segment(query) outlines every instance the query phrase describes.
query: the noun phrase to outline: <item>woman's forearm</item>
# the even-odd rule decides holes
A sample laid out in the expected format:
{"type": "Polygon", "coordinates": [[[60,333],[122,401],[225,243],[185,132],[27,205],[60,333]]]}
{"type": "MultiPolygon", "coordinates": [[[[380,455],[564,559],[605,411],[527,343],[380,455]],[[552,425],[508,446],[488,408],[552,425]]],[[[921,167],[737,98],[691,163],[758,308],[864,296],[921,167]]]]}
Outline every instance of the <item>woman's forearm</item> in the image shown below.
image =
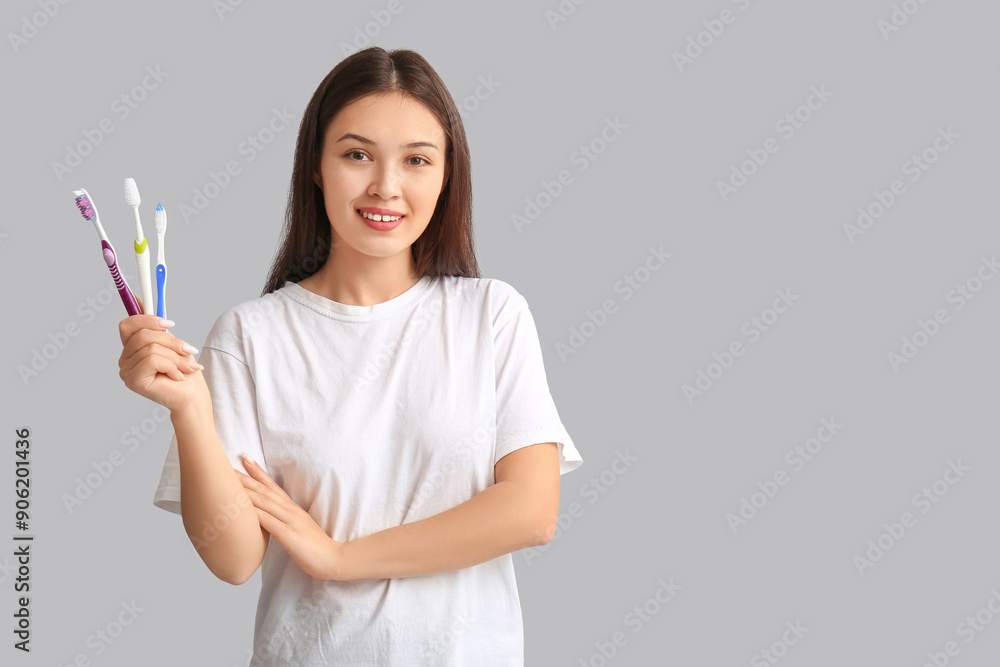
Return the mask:
{"type": "Polygon", "coordinates": [[[266,532],[261,529],[255,508],[237,477],[217,435],[210,398],[206,396],[205,400],[194,402],[183,410],[172,411],[171,418],[177,439],[181,482],[181,510],[184,527],[195,548],[210,570],[221,580],[237,585],[249,579],[262,562],[268,539],[266,532]]]}
{"type": "Polygon", "coordinates": [[[520,549],[546,544],[552,539],[549,527],[536,519],[538,513],[526,499],[525,494],[513,481],[501,481],[489,487],[468,501],[431,517],[387,529],[343,544],[337,579],[346,581],[369,578],[394,578],[427,575],[474,566],[520,549]]]}

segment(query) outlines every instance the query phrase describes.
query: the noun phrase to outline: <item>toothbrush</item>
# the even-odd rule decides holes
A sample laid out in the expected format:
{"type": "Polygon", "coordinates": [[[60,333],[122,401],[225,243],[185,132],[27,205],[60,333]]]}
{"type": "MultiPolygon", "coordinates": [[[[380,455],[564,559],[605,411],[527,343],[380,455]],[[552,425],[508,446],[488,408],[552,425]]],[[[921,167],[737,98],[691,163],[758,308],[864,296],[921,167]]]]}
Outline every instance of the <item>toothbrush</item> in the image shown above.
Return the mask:
{"type": "Polygon", "coordinates": [[[149,255],[148,244],[143,234],[138,210],[141,200],[135,181],[131,177],[124,180],[124,186],[126,203],[132,208],[134,216],[136,229],[136,238],[134,244],[134,248],[139,275],[139,280],[142,297],[142,306],[144,314],[152,314],[154,310],[149,270],[149,255]]]}
{"type": "Polygon", "coordinates": [[[161,318],[166,318],[165,295],[167,272],[167,268],[165,263],[164,246],[164,239],[167,226],[167,219],[165,211],[162,204],[158,203],[154,217],[158,240],[157,264],[156,269],[157,295],[157,305],[156,314],[161,318]]]}
{"type": "Polygon", "coordinates": [[[118,291],[129,315],[143,314],[124,277],[120,273],[117,265],[115,252],[99,220],[97,210],[85,188],[73,191],[76,200],[76,204],[84,218],[89,221],[93,222],[101,239],[104,259],[113,278],[118,291]]]}

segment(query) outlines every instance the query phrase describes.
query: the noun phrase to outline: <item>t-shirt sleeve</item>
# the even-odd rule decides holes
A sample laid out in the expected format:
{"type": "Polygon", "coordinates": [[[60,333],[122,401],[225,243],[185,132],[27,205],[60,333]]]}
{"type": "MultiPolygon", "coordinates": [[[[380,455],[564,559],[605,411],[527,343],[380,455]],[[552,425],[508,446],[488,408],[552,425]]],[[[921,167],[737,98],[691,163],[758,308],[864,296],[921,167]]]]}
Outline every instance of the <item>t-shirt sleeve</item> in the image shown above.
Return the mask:
{"type": "Polygon", "coordinates": [[[534,321],[525,299],[511,288],[511,292],[498,314],[494,337],[496,380],[496,443],[494,464],[507,454],[523,447],[539,443],[556,442],[560,453],[560,476],[582,465],[582,458],[561,420],[548,386],[539,339],[534,321]]]}
{"type": "MultiPolygon", "coordinates": [[[[256,409],[256,391],[251,371],[244,359],[239,334],[238,322],[230,312],[219,318],[203,345],[199,361],[204,366],[203,373],[211,396],[215,426],[220,441],[234,469],[246,473],[240,454],[243,450],[255,459],[267,472],[256,409]]],[[[153,500],[155,507],[181,514],[180,467],[177,438],[173,434],[153,500]]]]}

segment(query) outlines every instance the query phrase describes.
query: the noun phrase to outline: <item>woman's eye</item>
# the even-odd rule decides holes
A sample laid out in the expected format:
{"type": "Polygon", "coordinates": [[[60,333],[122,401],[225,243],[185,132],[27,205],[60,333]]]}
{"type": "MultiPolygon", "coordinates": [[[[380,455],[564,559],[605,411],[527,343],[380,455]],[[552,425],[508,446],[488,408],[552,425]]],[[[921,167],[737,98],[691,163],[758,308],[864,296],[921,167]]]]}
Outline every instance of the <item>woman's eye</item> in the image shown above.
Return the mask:
{"type": "MultiPolygon", "coordinates": [[[[345,157],[353,161],[371,161],[367,154],[361,151],[351,151],[345,154],[345,157]]],[[[414,156],[407,159],[407,163],[413,166],[423,167],[430,164],[428,160],[419,156],[414,156]]]]}

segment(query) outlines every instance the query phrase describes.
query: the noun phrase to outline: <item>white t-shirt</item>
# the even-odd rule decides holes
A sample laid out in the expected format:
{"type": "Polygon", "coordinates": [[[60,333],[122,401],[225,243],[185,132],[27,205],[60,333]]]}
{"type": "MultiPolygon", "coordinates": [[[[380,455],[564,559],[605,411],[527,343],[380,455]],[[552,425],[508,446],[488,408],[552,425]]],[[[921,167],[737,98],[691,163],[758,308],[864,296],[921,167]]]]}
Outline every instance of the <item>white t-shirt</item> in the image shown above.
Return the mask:
{"type": "MultiPolygon", "coordinates": [[[[548,387],[538,335],[525,298],[501,280],[426,276],[397,298],[371,306],[348,305],[326,299],[290,281],[272,293],[229,309],[217,319],[202,348],[200,359],[212,398],[217,434],[234,468],[245,472],[239,452],[246,451],[334,540],[345,542],[449,510],[495,484],[494,464],[507,453],[535,443],[557,442],[561,475],[578,467],[583,461],[560,419],[548,387]]],[[[317,667],[329,665],[523,665],[523,625],[511,553],[470,568],[424,576],[344,582],[318,580],[305,574],[272,535],[262,565],[262,586],[257,610],[252,667],[317,667]]],[[[180,476],[176,436],[171,442],[153,502],[156,506],[180,514],[180,476]]]]}

